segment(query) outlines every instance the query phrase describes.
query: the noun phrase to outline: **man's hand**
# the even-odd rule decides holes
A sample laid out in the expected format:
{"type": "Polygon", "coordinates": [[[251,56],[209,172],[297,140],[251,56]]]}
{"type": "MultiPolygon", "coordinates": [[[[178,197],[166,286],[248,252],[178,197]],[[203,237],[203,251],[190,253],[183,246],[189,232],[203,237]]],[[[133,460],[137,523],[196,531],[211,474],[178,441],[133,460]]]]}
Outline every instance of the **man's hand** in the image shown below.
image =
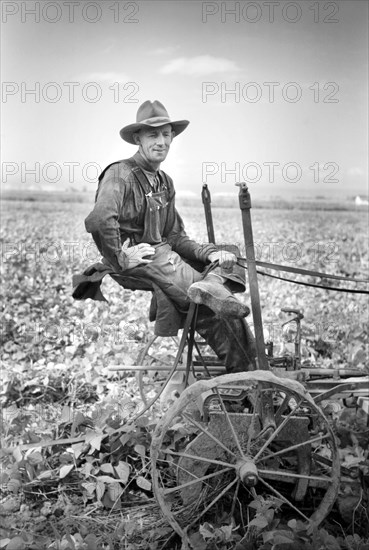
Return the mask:
{"type": "Polygon", "coordinates": [[[147,243],[140,243],[137,245],[129,247],[129,240],[127,239],[122,246],[122,250],[127,258],[128,260],[128,269],[130,269],[137,266],[137,265],[150,263],[153,261],[149,259],[143,259],[147,256],[151,256],[155,254],[155,248],[147,243]]]}
{"type": "Polygon", "coordinates": [[[211,262],[219,261],[219,266],[225,269],[231,269],[237,262],[237,258],[234,254],[229,252],[225,250],[218,250],[220,251],[213,252],[208,256],[208,260],[211,262]]]}

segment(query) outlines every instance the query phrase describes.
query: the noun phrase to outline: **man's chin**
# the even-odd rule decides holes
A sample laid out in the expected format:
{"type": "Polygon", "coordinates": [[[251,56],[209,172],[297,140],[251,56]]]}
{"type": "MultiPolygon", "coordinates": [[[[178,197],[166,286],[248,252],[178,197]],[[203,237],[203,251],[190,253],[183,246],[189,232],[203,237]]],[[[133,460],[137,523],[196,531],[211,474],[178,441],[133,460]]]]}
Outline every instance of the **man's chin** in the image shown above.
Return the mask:
{"type": "Polygon", "coordinates": [[[167,151],[162,151],[164,152],[154,152],[153,156],[153,160],[160,161],[158,160],[162,161],[165,160],[165,159],[167,155],[167,151]]]}

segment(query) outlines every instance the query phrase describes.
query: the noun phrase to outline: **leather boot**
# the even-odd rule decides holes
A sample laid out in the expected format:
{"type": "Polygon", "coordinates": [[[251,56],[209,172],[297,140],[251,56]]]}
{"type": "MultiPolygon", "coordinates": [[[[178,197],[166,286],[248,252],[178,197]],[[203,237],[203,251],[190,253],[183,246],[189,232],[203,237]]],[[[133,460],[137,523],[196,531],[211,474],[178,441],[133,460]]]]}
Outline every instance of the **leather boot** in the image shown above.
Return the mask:
{"type": "Polygon", "coordinates": [[[212,310],[218,316],[226,319],[239,318],[244,318],[250,313],[250,309],[245,305],[238,301],[228,289],[223,285],[222,278],[211,273],[202,280],[192,284],[189,288],[187,293],[190,299],[197,304],[201,304],[206,306],[212,310]]]}
{"type": "Polygon", "coordinates": [[[201,312],[201,307],[198,315],[196,326],[196,330],[206,341],[225,365],[227,373],[242,372],[256,369],[256,346],[254,337],[245,319],[226,319],[201,312]]]}

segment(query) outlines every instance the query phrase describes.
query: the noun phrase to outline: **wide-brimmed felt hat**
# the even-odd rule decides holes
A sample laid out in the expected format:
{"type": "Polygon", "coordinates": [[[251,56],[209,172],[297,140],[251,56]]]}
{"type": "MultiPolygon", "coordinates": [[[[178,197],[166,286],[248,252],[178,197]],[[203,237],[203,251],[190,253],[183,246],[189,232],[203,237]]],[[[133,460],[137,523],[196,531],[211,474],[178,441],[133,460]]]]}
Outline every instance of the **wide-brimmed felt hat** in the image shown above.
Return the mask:
{"type": "Polygon", "coordinates": [[[187,120],[172,121],[170,118],[168,113],[163,104],[156,100],[152,102],[148,100],[143,103],[138,109],[136,117],[136,123],[131,124],[124,127],[120,130],[120,135],[122,139],[131,144],[136,144],[133,138],[133,134],[146,127],[159,127],[168,124],[172,125],[172,129],[175,133],[177,135],[184,131],[190,122],[187,120]]]}

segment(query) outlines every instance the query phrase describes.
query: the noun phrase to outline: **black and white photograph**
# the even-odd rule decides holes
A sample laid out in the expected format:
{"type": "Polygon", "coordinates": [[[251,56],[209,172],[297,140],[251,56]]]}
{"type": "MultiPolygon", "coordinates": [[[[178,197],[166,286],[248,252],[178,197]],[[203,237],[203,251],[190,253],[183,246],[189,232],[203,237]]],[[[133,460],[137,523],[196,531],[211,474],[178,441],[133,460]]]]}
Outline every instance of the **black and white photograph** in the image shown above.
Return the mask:
{"type": "Polygon", "coordinates": [[[1,0],[1,221],[0,550],[369,550],[369,284],[368,0],[38,0],[1,0]]]}

